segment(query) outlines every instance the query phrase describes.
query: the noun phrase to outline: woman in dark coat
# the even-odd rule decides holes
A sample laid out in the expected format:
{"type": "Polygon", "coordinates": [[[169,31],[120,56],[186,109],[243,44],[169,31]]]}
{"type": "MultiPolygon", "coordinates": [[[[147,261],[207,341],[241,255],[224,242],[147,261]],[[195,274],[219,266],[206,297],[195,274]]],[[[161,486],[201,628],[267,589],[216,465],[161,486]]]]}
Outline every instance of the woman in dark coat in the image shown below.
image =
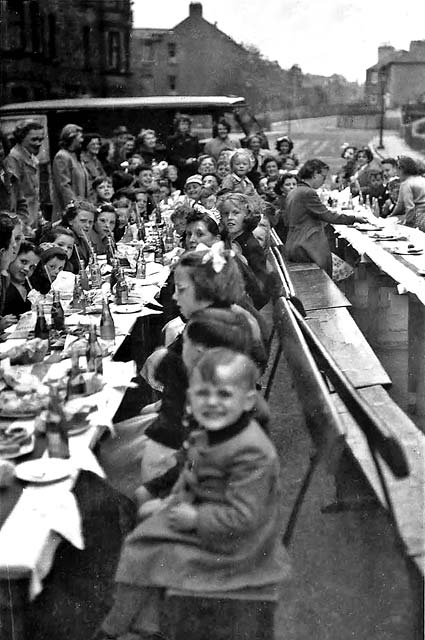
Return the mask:
{"type": "Polygon", "coordinates": [[[167,158],[169,163],[176,166],[178,170],[178,179],[176,187],[182,189],[188,177],[196,173],[197,167],[197,158],[201,152],[201,148],[197,136],[191,133],[191,120],[189,116],[185,115],[181,115],[178,119],[176,125],[176,131],[172,136],[167,139],[167,158]]]}
{"type": "Polygon", "coordinates": [[[316,190],[325,182],[329,168],[325,163],[318,159],[314,159],[306,162],[301,168],[298,174],[299,182],[297,188],[291,191],[286,200],[289,229],[285,247],[288,258],[294,262],[314,262],[332,276],[332,259],[329,244],[326,236],[325,229],[327,223],[350,225],[357,221],[362,222],[367,222],[367,216],[352,214],[338,214],[328,209],[320,200],[316,190]]]}

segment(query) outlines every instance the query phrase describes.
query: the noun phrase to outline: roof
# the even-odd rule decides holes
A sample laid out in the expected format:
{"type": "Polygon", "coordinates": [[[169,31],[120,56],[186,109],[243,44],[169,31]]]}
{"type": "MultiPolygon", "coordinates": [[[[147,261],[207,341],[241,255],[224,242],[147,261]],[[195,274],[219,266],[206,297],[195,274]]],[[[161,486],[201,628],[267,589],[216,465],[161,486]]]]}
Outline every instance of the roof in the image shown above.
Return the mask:
{"type": "Polygon", "coordinates": [[[147,97],[96,98],[82,98],[38,101],[8,104],[0,107],[0,113],[14,112],[19,111],[23,113],[28,112],[58,110],[78,110],[90,108],[99,109],[140,108],[170,108],[183,109],[209,107],[231,107],[245,104],[245,99],[241,97],[219,96],[151,96],[147,97]]]}

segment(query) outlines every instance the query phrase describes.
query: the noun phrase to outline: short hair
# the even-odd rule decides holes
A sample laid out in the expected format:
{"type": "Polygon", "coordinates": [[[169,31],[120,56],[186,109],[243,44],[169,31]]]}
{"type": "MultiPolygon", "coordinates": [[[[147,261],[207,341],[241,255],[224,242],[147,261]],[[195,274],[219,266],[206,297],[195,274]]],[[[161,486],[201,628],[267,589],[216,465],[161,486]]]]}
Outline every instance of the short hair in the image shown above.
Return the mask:
{"type": "Polygon", "coordinates": [[[218,347],[209,350],[203,355],[195,366],[190,377],[192,379],[196,371],[203,380],[216,384],[220,383],[219,369],[223,367],[232,368],[237,382],[244,385],[248,390],[253,391],[256,389],[256,384],[258,377],[258,371],[253,361],[246,355],[227,348],[218,347]]]}
{"type": "Polygon", "coordinates": [[[261,166],[262,171],[265,172],[267,168],[268,165],[272,162],[274,162],[279,168],[279,163],[277,159],[275,157],[271,156],[267,156],[263,161],[263,162],[261,166]]]}
{"type": "Polygon", "coordinates": [[[218,135],[218,125],[221,125],[226,128],[228,134],[231,130],[231,125],[229,121],[225,118],[221,117],[213,127],[213,137],[217,137],[218,135]]]}
{"type": "Polygon", "coordinates": [[[243,221],[244,231],[252,231],[257,225],[261,217],[261,211],[258,210],[259,204],[259,199],[239,193],[229,192],[224,194],[218,199],[217,206],[218,209],[222,215],[226,215],[224,208],[226,202],[231,201],[236,206],[245,211],[245,217],[243,221]]]}
{"type": "Polygon", "coordinates": [[[232,170],[233,170],[235,162],[238,157],[243,157],[248,161],[250,169],[251,167],[252,169],[252,161],[251,154],[245,149],[237,149],[233,154],[230,159],[230,166],[232,170]]]}
{"type": "Polygon", "coordinates": [[[85,133],[83,137],[82,149],[84,152],[87,148],[89,143],[94,139],[98,139],[100,143],[102,142],[101,137],[99,133],[91,132],[93,133],[85,133]]]}
{"type": "Polygon", "coordinates": [[[97,210],[95,205],[88,201],[80,200],[72,201],[65,207],[65,210],[62,216],[61,223],[64,226],[69,226],[70,221],[74,220],[80,211],[86,211],[92,213],[95,215],[97,210]]]}
{"type": "Polygon", "coordinates": [[[137,136],[137,140],[140,141],[144,142],[145,137],[148,135],[153,135],[157,138],[156,133],[153,129],[142,129],[137,136]]]}
{"type": "Polygon", "coordinates": [[[395,168],[397,167],[397,161],[395,158],[389,157],[391,158],[386,158],[382,160],[381,159],[381,164],[389,164],[395,168]]]}
{"type": "Polygon", "coordinates": [[[329,167],[326,163],[319,159],[312,159],[305,162],[300,169],[298,173],[298,177],[300,180],[307,179],[311,179],[315,173],[323,173],[323,171],[328,171],[329,167]]]}
{"type": "Polygon", "coordinates": [[[197,168],[199,171],[199,166],[201,165],[204,160],[208,159],[212,160],[215,167],[216,167],[216,161],[214,157],[212,155],[208,154],[203,154],[199,156],[197,160],[197,168]]]}
{"type": "Polygon", "coordinates": [[[41,251],[39,247],[38,247],[33,243],[29,241],[23,240],[21,244],[20,245],[17,255],[18,256],[26,253],[33,252],[37,255],[40,256],[41,251]]]}
{"type": "Polygon", "coordinates": [[[263,142],[261,135],[254,133],[250,135],[249,135],[246,140],[246,145],[249,149],[251,144],[254,139],[258,139],[260,142],[261,147],[263,142]]]}
{"type": "Polygon", "coordinates": [[[186,220],[186,227],[190,224],[200,221],[204,222],[209,232],[215,235],[220,235],[219,225],[216,221],[212,216],[205,212],[194,210],[196,209],[191,209],[188,213],[186,220]]]}
{"type": "Polygon", "coordinates": [[[38,248],[38,255],[40,256],[40,260],[41,264],[45,264],[53,258],[57,258],[66,262],[68,258],[65,250],[60,247],[55,245],[56,246],[50,246],[44,249],[41,247],[38,248]]]}
{"type": "Polygon", "coordinates": [[[74,235],[72,231],[68,228],[61,226],[55,226],[50,229],[43,234],[40,239],[40,244],[44,242],[53,242],[61,235],[65,235],[75,240],[74,235]]]}
{"type": "Polygon", "coordinates": [[[115,207],[111,204],[108,203],[104,203],[99,206],[96,210],[94,221],[95,223],[100,215],[106,212],[109,213],[113,213],[116,217],[116,211],[115,207]]]}
{"type": "Polygon", "coordinates": [[[152,166],[145,163],[135,168],[137,169],[134,170],[134,175],[139,176],[142,171],[148,171],[152,172],[153,171],[152,166]]]}
{"type": "Polygon", "coordinates": [[[405,175],[412,176],[419,175],[420,173],[419,167],[414,159],[408,156],[399,156],[397,164],[398,168],[402,170],[405,175]]]}
{"type": "Polygon", "coordinates": [[[207,348],[226,347],[251,356],[252,344],[253,340],[251,327],[246,317],[242,314],[228,309],[223,309],[210,307],[205,309],[195,312],[188,321],[185,328],[185,333],[190,340],[207,348]]]}
{"type": "Polygon", "coordinates": [[[369,147],[365,146],[364,146],[360,148],[359,148],[356,153],[356,160],[357,160],[360,153],[364,153],[366,155],[368,163],[369,161],[370,163],[373,159],[373,154],[369,147]]]}
{"type": "Polygon", "coordinates": [[[30,119],[24,119],[26,120],[19,121],[16,126],[13,132],[13,138],[17,143],[21,143],[30,131],[34,129],[44,130],[44,126],[40,122],[30,119]]]}
{"type": "Polygon", "coordinates": [[[121,170],[113,171],[112,178],[112,185],[115,192],[128,187],[133,184],[134,179],[134,174],[129,174],[121,170]]]}
{"type": "Polygon", "coordinates": [[[225,307],[240,301],[244,294],[244,285],[242,276],[231,251],[225,251],[226,263],[220,271],[216,272],[213,267],[211,260],[203,260],[208,257],[209,250],[207,251],[189,251],[184,253],[181,257],[176,268],[187,268],[192,281],[194,285],[194,292],[197,300],[210,301],[216,306],[221,306],[225,307]]]}
{"type": "Polygon", "coordinates": [[[3,249],[7,250],[9,248],[12,236],[13,231],[15,226],[14,222],[10,216],[6,213],[0,213],[0,249],[3,249]]]}
{"type": "Polygon", "coordinates": [[[181,122],[187,122],[191,127],[192,121],[191,117],[187,114],[179,114],[175,119],[175,127],[177,130],[180,123],[181,122]]]}
{"type": "Polygon", "coordinates": [[[100,176],[94,179],[92,183],[92,187],[94,190],[100,185],[105,182],[108,182],[112,187],[113,185],[111,177],[104,175],[106,176],[100,176]]]}

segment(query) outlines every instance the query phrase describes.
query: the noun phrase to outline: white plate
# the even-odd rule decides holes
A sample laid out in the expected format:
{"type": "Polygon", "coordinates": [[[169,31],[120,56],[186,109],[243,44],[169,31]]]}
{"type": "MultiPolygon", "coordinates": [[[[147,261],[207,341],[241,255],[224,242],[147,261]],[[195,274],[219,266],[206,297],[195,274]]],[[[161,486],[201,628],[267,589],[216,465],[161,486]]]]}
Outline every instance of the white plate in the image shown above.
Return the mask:
{"type": "Polygon", "coordinates": [[[362,231],[379,231],[385,228],[381,225],[374,225],[367,223],[358,223],[353,225],[357,230],[362,231]]]}
{"type": "Polygon", "coordinates": [[[52,482],[66,478],[73,472],[73,467],[69,459],[64,459],[44,457],[34,460],[30,460],[22,463],[16,466],[15,471],[16,477],[27,482],[40,483],[47,483],[52,482]]]}
{"type": "Polygon", "coordinates": [[[143,307],[140,303],[132,303],[134,304],[129,303],[131,304],[121,305],[117,305],[113,308],[113,312],[115,313],[122,314],[129,314],[139,312],[141,312],[143,307]]]}
{"type": "Polygon", "coordinates": [[[33,451],[35,444],[35,439],[33,435],[30,442],[25,444],[16,452],[7,454],[7,453],[0,453],[0,459],[9,460],[17,458],[25,455],[33,451]]]}
{"type": "Polygon", "coordinates": [[[392,252],[395,254],[402,255],[413,255],[411,256],[419,255],[423,254],[423,249],[408,249],[394,248],[392,252]]]}

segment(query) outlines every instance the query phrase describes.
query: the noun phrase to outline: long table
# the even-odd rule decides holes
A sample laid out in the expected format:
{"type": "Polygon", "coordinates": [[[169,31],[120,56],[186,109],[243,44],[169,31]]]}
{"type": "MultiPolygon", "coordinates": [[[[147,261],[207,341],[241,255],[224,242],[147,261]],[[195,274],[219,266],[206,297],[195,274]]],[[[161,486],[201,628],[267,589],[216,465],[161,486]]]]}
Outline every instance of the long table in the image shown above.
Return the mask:
{"type": "MultiPolygon", "coordinates": [[[[43,588],[43,581],[52,566],[56,550],[62,539],[66,539],[79,549],[84,548],[81,518],[72,490],[82,468],[104,478],[104,474],[92,451],[105,429],[113,430],[112,420],[135,373],[135,364],[133,360],[126,362],[115,361],[114,356],[138,319],[144,316],[151,316],[162,312],[144,306],[136,313],[120,314],[115,305],[110,304],[116,331],[114,347],[103,361],[103,389],[89,398],[90,403],[97,407],[90,415],[90,426],[85,432],[70,437],[71,475],[63,480],[49,485],[25,485],[16,479],[10,488],[0,491],[0,607],[6,603],[13,607],[13,640],[19,640],[25,637],[23,614],[26,601],[37,596],[43,588]],[[16,585],[24,585],[25,593],[20,593],[18,599],[11,603],[16,585]]],[[[52,363],[43,363],[44,380],[61,378],[71,366],[68,359],[52,363]]],[[[74,314],[66,318],[66,325],[85,324],[99,325],[99,315],[74,314]]],[[[26,341],[24,337],[14,338],[13,330],[9,339],[0,345],[0,352],[6,353],[12,347],[26,341]]],[[[41,438],[37,438],[34,452],[25,458],[48,456],[41,438]]],[[[30,434],[34,432],[35,419],[13,420],[14,425],[24,426],[30,434]]],[[[143,289],[144,302],[152,300],[159,286],[151,285],[143,289]]],[[[164,269],[159,280],[164,281],[168,270],[164,269]]],[[[89,399],[81,398],[84,404],[89,399]]]]}

